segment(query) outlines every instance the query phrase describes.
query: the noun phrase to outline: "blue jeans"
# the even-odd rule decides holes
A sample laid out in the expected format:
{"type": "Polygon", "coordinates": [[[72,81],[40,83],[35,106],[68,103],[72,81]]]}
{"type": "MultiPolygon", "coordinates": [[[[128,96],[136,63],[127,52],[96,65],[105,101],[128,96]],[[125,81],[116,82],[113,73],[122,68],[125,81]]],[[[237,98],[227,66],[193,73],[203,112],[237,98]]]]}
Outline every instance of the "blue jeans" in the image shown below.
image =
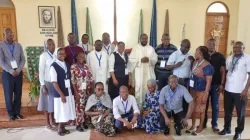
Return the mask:
{"type": "Polygon", "coordinates": [[[217,122],[219,114],[219,97],[220,95],[217,90],[220,85],[211,85],[211,86],[207,102],[206,107],[205,114],[205,118],[203,126],[205,126],[207,124],[208,116],[207,114],[209,105],[209,100],[211,96],[212,115],[212,119],[211,123],[212,127],[216,127],[218,126],[217,122]]]}
{"type": "MultiPolygon", "coordinates": [[[[129,122],[133,119],[134,115],[133,113],[129,113],[121,115],[122,118],[127,118],[129,122]]],[[[119,121],[121,120],[116,119],[115,122],[115,127],[119,129],[121,129],[122,125],[123,127],[123,122],[119,121]]]]}

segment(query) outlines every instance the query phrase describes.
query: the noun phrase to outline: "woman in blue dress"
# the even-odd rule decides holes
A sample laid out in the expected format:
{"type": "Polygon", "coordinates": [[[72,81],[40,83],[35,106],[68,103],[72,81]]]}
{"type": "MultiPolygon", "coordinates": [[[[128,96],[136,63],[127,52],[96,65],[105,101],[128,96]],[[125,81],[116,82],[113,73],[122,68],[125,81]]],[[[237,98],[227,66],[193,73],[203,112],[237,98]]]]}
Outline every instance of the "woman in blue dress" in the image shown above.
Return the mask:
{"type": "Polygon", "coordinates": [[[159,103],[159,99],[160,91],[157,91],[156,88],[157,85],[156,80],[152,79],[149,79],[147,83],[148,91],[145,96],[145,99],[144,104],[142,109],[140,118],[138,122],[138,128],[142,128],[145,129],[147,134],[152,134],[157,133],[161,131],[160,122],[160,114],[159,103]]]}

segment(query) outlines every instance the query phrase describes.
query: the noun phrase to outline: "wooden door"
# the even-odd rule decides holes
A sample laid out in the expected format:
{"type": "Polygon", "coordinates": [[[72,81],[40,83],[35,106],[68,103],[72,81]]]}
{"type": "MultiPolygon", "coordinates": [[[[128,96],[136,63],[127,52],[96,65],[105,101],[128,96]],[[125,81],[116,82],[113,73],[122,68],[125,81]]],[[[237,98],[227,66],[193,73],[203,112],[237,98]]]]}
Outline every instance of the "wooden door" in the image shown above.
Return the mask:
{"type": "Polygon", "coordinates": [[[207,45],[207,40],[211,39],[209,38],[214,38],[216,41],[216,51],[217,51],[225,55],[226,57],[227,53],[227,49],[228,35],[229,19],[229,15],[226,13],[207,13],[206,16],[205,37],[205,45],[207,45]]]}
{"type": "Polygon", "coordinates": [[[17,35],[16,22],[15,9],[13,8],[0,8],[0,42],[4,40],[3,32],[5,28],[9,28],[12,29],[12,30],[14,34],[14,40],[17,41],[17,35]]]}

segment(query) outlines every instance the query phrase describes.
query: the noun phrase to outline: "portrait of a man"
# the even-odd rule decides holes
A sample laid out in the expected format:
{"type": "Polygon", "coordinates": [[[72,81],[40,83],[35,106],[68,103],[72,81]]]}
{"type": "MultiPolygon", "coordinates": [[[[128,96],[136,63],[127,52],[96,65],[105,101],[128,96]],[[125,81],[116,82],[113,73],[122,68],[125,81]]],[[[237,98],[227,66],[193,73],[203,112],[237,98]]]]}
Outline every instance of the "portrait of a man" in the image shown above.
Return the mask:
{"type": "Polygon", "coordinates": [[[39,27],[42,28],[56,28],[55,15],[55,7],[51,6],[40,6],[38,7],[39,15],[39,27]]]}

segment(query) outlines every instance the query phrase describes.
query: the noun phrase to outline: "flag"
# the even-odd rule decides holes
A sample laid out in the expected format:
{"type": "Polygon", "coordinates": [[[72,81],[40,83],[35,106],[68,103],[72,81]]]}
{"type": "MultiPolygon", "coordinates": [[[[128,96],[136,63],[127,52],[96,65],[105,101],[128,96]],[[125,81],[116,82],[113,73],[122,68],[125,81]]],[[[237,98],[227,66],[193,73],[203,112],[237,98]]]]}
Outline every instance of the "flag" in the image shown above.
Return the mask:
{"type": "Polygon", "coordinates": [[[164,34],[169,34],[169,16],[168,9],[166,10],[165,21],[164,30],[164,34]]]}
{"type": "Polygon", "coordinates": [[[143,17],[142,8],[140,11],[140,17],[139,26],[138,39],[138,44],[140,41],[140,37],[143,32],[143,17]]]}
{"type": "Polygon", "coordinates": [[[89,44],[93,45],[93,39],[92,30],[90,16],[88,6],[87,9],[86,22],[86,33],[88,34],[89,38],[89,44]]]}
{"type": "Polygon", "coordinates": [[[73,32],[76,37],[76,44],[79,44],[78,30],[77,19],[76,11],[75,4],[75,0],[71,0],[71,15],[72,29],[72,34],[73,32]]]}
{"type": "Polygon", "coordinates": [[[150,45],[154,47],[154,49],[157,45],[157,17],[156,4],[156,0],[153,0],[153,5],[152,12],[151,23],[150,38],[150,45]]]}
{"type": "Polygon", "coordinates": [[[59,39],[57,39],[58,43],[58,47],[60,48],[65,46],[64,41],[64,36],[63,32],[62,19],[61,15],[60,6],[58,6],[57,16],[58,20],[57,18],[58,23],[57,21],[58,25],[58,34],[57,38],[59,39]]]}

